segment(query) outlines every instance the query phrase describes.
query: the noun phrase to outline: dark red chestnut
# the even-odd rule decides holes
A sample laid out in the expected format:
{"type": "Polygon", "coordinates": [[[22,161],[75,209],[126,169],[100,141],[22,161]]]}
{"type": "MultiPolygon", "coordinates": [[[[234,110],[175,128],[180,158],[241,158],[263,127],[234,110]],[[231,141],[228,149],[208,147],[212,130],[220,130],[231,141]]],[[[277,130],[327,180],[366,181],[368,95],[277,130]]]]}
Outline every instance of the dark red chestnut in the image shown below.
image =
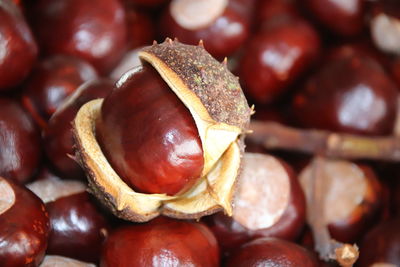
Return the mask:
{"type": "Polygon", "coordinates": [[[192,0],[188,1],[182,0],[173,0],[165,10],[160,23],[161,32],[163,37],[178,38],[181,42],[194,45],[199,43],[199,40],[203,40],[204,46],[209,53],[215,57],[221,59],[234,53],[244,42],[249,34],[249,19],[243,14],[242,5],[237,5],[234,0],[208,0],[202,1],[192,0]]]}
{"type": "Polygon", "coordinates": [[[125,226],[117,229],[111,233],[104,244],[101,256],[100,266],[105,267],[117,267],[128,266],[132,267],[141,266],[200,266],[208,267],[219,266],[219,251],[217,242],[211,231],[207,227],[201,223],[168,219],[164,217],[159,217],[146,224],[125,226]]]}
{"type": "Polygon", "coordinates": [[[39,267],[96,267],[96,265],[94,264],[84,262],[80,261],[70,258],[59,256],[50,255],[46,255],[39,267]]]}
{"type": "Polygon", "coordinates": [[[104,74],[111,70],[122,56],[126,48],[127,43],[126,36],[126,30],[125,11],[119,0],[99,0],[95,2],[95,7],[91,1],[69,0],[54,1],[50,0],[39,0],[35,5],[32,14],[32,25],[37,37],[39,43],[44,53],[48,55],[61,54],[66,54],[79,57],[89,62],[102,74],[104,74]]]}
{"type": "Polygon", "coordinates": [[[42,201],[30,191],[24,187],[16,184],[7,179],[0,177],[0,263],[2,267],[38,266],[44,257],[47,244],[49,229],[49,218],[42,201]]]}
{"type": "Polygon", "coordinates": [[[312,254],[304,248],[294,243],[274,238],[269,238],[265,237],[263,238],[259,238],[252,241],[241,246],[237,253],[228,258],[226,266],[229,267],[246,267],[267,266],[302,267],[315,267],[319,266],[318,262],[312,254]]]}
{"type": "MultiPolygon", "coordinates": [[[[333,239],[347,243],[353,243],[359,240],[365,233],[372,226],[376,219],[381,206],[382,188],[373,170],[368,166],[354,163],[342,160],[320,160],[317,167],[313,164],[307,165],[299,175],[299,179],[307,199],[312,199],[313,185],[312,183],[313,179],[323,179],[324,183],[324,191],[323,198],[316,201],[323,201],[323,214],[317,214],[326,224],[333,239]],[[318,174],[315,169],[313,168],[318,168],[318,174]],[[313,177],[313,175],[318,175],[317,177],[313,177]]],[[[309,210],[307,216],[308,223],[312,224],[312,220],[315,210],[309,210]]]]}
{"type": "Polygon", "coordinates": [[[254,36],[249,42],[244,51],[243,57],[239,63],[239,75],[246,94],[256,102],[261,103],[268,103],[273,101],[286,92],[291,84],[304,73],[317,57],[319,52],[319,38],[317,33],[311,25],[303,19],[296,17],[283,17],[279,20],[272,20],[268,23],[264,25],[264,29],[254,36]]]}
{"type": "Polygon", "coordinates": [[[49,57],[38,63],[24,87],[24,90],[22,94],[22,101],[25,107],[31,114],[37,123],[44,129],[48,120],[66,98],[68,96],[74,92],[83,82],[97,78],[96,70],[88,63],[78,58],[58,55],[58,56],[49,57]]]}
{"type": "Polygon", "coordinates": [[[51,228],[49,235],[47,254],[58,255],[69,257],[89,262],[98,262],[102,243],[107,235],[109,228],[106,218],[101,212],[86,191],[86,185],[79,181],[63,180],[53,177],[48,177],[50,178],[38,180],[28,185],[29,188],[42,199],[46,206],[49,216],[51,228]]]}
{"type": "Polygon", "coordinates": [[[96,126],[98,141],[107,159],[122,179],[131,187],[141,192],[150,193],[165,193],[173,195],[193,186],[202,173],[204,161],[201,141],[194,121],[189,111],[152,66],[145,64],[142,69],[137,70],[124,81],[117,89],[112,91],[104,101],[101,112],[101,118],[96,126]]]}
{"type": "Polygon", "coordinates": [[[40,132],[39,131],[26,111],[14,100],[6,98],[0,98],[0,175],[11,179],[20,183],[25,183],[29,181],[35,173],[41,160],[40,132]]]}
{"type": "Polygon", "coordinates": [[[305,200],[303,192],[292,169],[284,162],[272,156],[262,154],[250,153],[245,153],[242,173],[238,183],[234,200],[233,216],[229,217],[220,213],[214,215],[206,219],[208,224],[216,236],[221,247],[224,253],[228,254],[236,249],[245,242],[258,237],[276,237],[291,240],[295,240],[301,231],[305,221],[305,200]]]}
{"type": "Polygon", "coordinates": [[[356,265],[362,267],[367,266],[385,266],[389,267],[400,266],[400,218],[396,218],[379,224],[372,229],[364,236],[363,240],[360,245],[360,258],[356,265]]]}
{"type": "Polygon", "coordinates": [[[0,2],[0,82],[0,91],[10,89],[22,82],[22,81],[29,73],[36,59],[37,53],[37,46],[30,30],[25,20],[18,7],[11,0],[5,0],[0,2]]]}
{"type": "Polygon", "coordinates": [[[357,35],[361,33],[363,29],[364,18],[365,8],[365,0],[347,0],[343,1],[331,0],[304,0],[306,3],[309,10],[324,26],[333,32],[340,35],[347,36],[352,36],[357,35]]]}
{"type": "Polygon", "coordinates": [[[327,62],[312,76],[308,80],[303,87],[294,98],[293,103],[293,108],[297,121],[305,127],[326,129],[328,130],[359,134],[380,135],[390,134],[393,130],[394,122],[397,106],[398,89],[386,73],[382,66],[374,59],[361,53],[346,56],[337,57],[327,62]]]}
{"type": "Polygon", "coordinates": [[[81,85],[60,107],[52,116],[49,121],[44,133],[45,150],[49,160],[61,175],[66,178],[84,178],[84,174],[80,166],[71,157],[74,153],[73,149],[72,122],[81,106],[87,102],[94,99],[106,97],[115,84],[109,79],[103,79],[91,80],[81,85]]]}

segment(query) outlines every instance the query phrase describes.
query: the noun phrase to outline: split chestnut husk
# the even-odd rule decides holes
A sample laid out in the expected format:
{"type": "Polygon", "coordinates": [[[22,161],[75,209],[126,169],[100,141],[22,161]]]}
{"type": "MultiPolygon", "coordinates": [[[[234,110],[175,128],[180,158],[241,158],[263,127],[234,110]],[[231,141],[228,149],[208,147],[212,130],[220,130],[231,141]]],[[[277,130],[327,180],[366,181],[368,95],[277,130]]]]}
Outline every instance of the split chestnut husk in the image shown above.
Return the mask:
{"type": "MultiPolygon", "coordinates": [[[[123,114],[115,119],[126,123],[113,128],[107,125],[107,116],[104,112],[111,109],[104,107],[111,98],[112,92],[107,98],[92,101],[83,106],[78,113],[73,124],[76,147],[76,159],[86,172],[91,190],[101,202],[107,205],[116,216],[130,221],[141,222],[147,221],[160,215],[183,219],[196,219],[223,210],[230,216],[232,212],[232,201],[235,182],[240,173],[241,160],[244,149],[243,139],[248,127],[252,110],[248,105],[237,79],[226,67],[226,60],[222,64],[210,56],[202,46],[190,46],[168,39],[163,43],[143,48],[138,54],[144,66],[125,73],[116,84],[114,92],[126,90],[138,75],[147,76],[142,73],[150,68],[155,69],[167,86],[183,104],[192,117],[203,151],[203,165],[194,185],[174,193],[168,192],[146,192],[130,185],[110,158],[110,153],[106,153],[105,143],[114,138],[109,135],[117,132],[130,140],[123,140],[128,147],[133,142],[154,142],[146,140],[137,141],[134,137],[130,137],[124,130],[137,127],[136,131],[144,131],[158,121],[151,119],[145,122],[141,116],[140,120],[143,124],[125,120],[128,115],[123,114]],[[102,143],[103,135],[109,134],[102,143]],[[109,127],[107,131],[102,129],[109,127]]],[[[143,168],[155,170],[165,168],[156,160],[152,160],[152,165],[143,168]]],[[[117,110],[129,100],[119,98],[114,105],[117,110]]],[[[138,99],[133,100],[146,108],[150,106],[138,99]]],[[[130,156],[138,152],[122,147],[130,156]]],[[[139,159],[150,157],[142,154],[133,156],[139,159]]],[[[169,153],[161,149],[151,153],[169,153]]],[[[127,105],[129,114],[135,108],[127,105]]],[[[169,155],[158,155],[168,159],[169,155]]],[[[155,135],[149,136],[145,138],[156,138],[155,135]]],[[[154,114],[147,110],[144,114],[154,114]]],[[[139,179],[151,179],[146,176],[139,179]]],[[[117,155],[121,160],[125,157],[117,155]]]]}

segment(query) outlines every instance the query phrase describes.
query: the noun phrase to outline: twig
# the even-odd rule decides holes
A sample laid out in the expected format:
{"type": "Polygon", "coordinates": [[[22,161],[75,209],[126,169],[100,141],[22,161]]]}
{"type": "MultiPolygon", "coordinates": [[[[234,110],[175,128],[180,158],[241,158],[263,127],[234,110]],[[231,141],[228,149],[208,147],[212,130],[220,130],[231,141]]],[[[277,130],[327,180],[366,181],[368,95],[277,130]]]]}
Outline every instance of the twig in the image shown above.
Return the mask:
{"type": "Polygon", "coordinates": [[[267,149],[279,149],[284,150],[297,151],[305,153],[322,155],[327,157],[349,159],[367,159],[387,161],[400,161],[400,136],[376,137],[371,137],[348,134],[344,134],[320,130],[313,130],[301,129],[290,127],[274,122],[251,121],[250,128],[253,132],[247,136],[248,140],[252,143],[261,145],[267,149]]]}

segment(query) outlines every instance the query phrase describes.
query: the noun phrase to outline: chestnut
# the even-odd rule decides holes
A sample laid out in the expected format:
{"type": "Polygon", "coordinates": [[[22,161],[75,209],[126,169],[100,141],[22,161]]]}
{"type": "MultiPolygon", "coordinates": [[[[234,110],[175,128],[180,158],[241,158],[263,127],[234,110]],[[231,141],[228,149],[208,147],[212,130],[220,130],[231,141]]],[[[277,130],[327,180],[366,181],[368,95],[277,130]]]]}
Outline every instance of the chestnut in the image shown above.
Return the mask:
{"type": "Polygon", "coordinates": [[[206,267],[219,266],[219,251],[217,242],[211,231],[202,223],[170,219],[163,217],[159,217],[146,224],[132,225],[121,227],[110,233],[103,246],[100,264],[101,267],[144,266],[202,266],[206,267]]]}
{"type": "Polygon", "coordinates": [[[84,262],[69,258],[60,256],[50,255],[46,255],[45,257],[39,266],[40,267],[96,267],[96,265],[94,264],[84,262]]]}
{"type": "Polygon", "coordinates": [[[364,237],[360,245],[360,258],[356,265],[362,267],[367,266],[388,266],[388,267],[400,265],[400,229],[399,231],[400,218],[397,217],[388,221],[380,223],[370,230],[364,237]]]}
{"type": "Polygon", "coordinates": [[[228,258],[226,266],[229,267],[243,267],[270,266],[300,267],[315,267],[319,266],[317,259],[306,249],[294,243],[280,239],[264,237],[256,239],[241,246],[237,252],[228,258]]]}
{"type": "Polygon", "coordinates": [[[295,16],[283,16],[278,20],[272,19],[264,24],[264,28],[258,33],[250,39],[244,50],[243,55],[239,63],[239,74],[245,93],[257,103],[267,104],[275,101],[287,92],[290,85],[304,73],[313,63],[318,55],[320,47],[320,41],[317,33],[311,24],[299,17],[295,16]]]}
{"type": "Polygon", "coordinates": [[[276,237],[294,241],[300,233],[305,222],[305,197],[296,176],[290,166],[281,160],[269,155],[253,153],[244,153],[242,174],[239,179],[234,199],[233,217],[229,217],[221,213],[213,215],[207,219],[207,223],[216,236],[224,254],[228,254],[232,252],[241,245],[251,239],[259,237],[276,237]]]}
{"type": "Polygon", "coordinates": [[[249,35],[249,20],[242,11],[243,5],[236,4],[234,0],[172,0],[161,17],[159,25],[162,37],[175,37],[185,43],[195,45],[201,40],[204,42],[204,46],[207,51],[216,58],[221,59],[232,54],[239,49],[249,35]]]}
{"type": "Polygon", "coordinates": [[[88,174],[89,182],[98,198],[108,206],[119,217],[134,221],[146,221],[160,214],[181,218],[197,218],[224,209],[230,215],[232,211],[231,203],[233,186],[238,175],[243,149],[243,140],[252,110],[248,105],[236,77],[222,64],[211,57],[203,47],[187,45],[168,39],[163,43],[144,48],[138,53],[144,65],[132,70],[123,75],[109,95],[103,100],[94,100],[84,105],[78,113],[74,121],[74,135],[77,149],[76,158],[88,174]]]}
{"type": "Polygon", "coordinates": [[[321,68],[308,79],[300,91],[294,96],[292,106],[295,117],[300,125],[311,128],[317,128],[335,131],[358,134],[379,135],[386,135],[392,133],[395,120],[397,105],[398,89],[379,62],[363,53],[353,53],[353,54],[334,57],[323,64],[321,68]]]}
{"type": "Polygon", "coordinates": [[[42,199],[46,206],[49,216],[51,228],[49,234],[47,254],[64,256],[88,262],[98,263],[102,243],[107,235],[109,228],[107,220],[89,194],[86,190],[86,186],[83,182],[70,180],[61,180],[53,176],[45,179],[38,180],[28,185],[29,188],[42,199]]]}
{"type": "Polygon", "coordinates": [[[187,109],[152,66],[145,64],[142,68],[124,82],[122,86],[112,91],[102,104],[101,116],[96,126],[97,130],[97,139],[105,155],[113,168],[127,184],[138,192],[151,193],[163,193],[174,195],[190,188],[195,184],[203,171],[204,163],[202,144],[193,118],[187,109]]]}
{"type": "Polygon", "coordinates": [[[38,49],[29,27],[26,22],[23,15],[16,4],[10,0],[5,0],[0,3],[0,74],[0,91],[9,90],[22,82],[24,78],[28,75],[37,57],[38,49]]]}
{"type": "Polygon", "coordinates": [[[34,175],[41,161],[42,156],[41,147],[40,133],[29,115],[21,106],[18,102],[10,98],[0,98],[0,155],[0,175],[20,183],[27,183],[34,175]]]}
{"type": "MultiPolygon", "coordinates": [[[[343,160],[330,160],[326,159],[318,161],[317,166],[312,163],[306,166],[299,175],[299,179],[307,199],[312,199],[313,185],[312,183],[313,179],[323,179],[324,183],[324,194],[323,198],[315,201],[323,201],[323,214],[317,214],[327,225],[331,236],[336,240],[347,243],[353,243],[359,240],[371,227],[377,218],[381,207],[382,187],[374,172],[369,166],[362,164],[358,164],[343,160]],[[318,168],[318,172],[313,168],[318,168]],[[314,178],[313,175],[319,175],[314,178]]],[[[314,217],[315,210],[309,209],[307,215],[307,221],[311,224],[314,217]]]]}
{"type": "Polygon", "coordinates": [[[39,45],[43,49],[43,53],[47,55],[64,54],[78,57],[87,61],[91,64],[102,74],[106,74],[112,69],[122,56],[126,48],[127,42],[126,31],[125,10],[119,0],[97,0],[94,8],[93,3],[88,1],[72,0],[61,0],[57,1],[47,0],[41,0],[36,2],[31,13],[32,26],[37,38],[39,45]]]}
{"type": "Polygon", "coordinates": [[[44,142],[46,154],[49,160],[61,176],[67,178],[80,179],[84,179],[84,173],[79,165],[70,157],[74,154],[73,147],[72,122],[80,107],[88,101],[98,98],[103,98],[110,92],[114,85],[114,84],[110,79],[102,78],[88,81],[84,83],[73,92],[57,110],[51,117],[44,132],[44,142]]]}
{"type": "Polygon", "coordinates": [[[6,267],[37,266],[43,259],[46,250],[49,231],[49,219],[43,202],[29,190],[23,186],[15,183],[8,179],[0,177],[0,260],[1,266],[6,267]]]}
{"type": "Polygon", "coordinates": [[[348,0],[344,1],[326,0],[303,0],[311,13],[315,17],[327,28],[336,34],[344,36],[357,36],[362,32],[364,23],[365,5],[366,2],[363,0],[348,0]]]}
{"type": "Polygon", "coordinates": [[[22,102],[24,106],[31,114],[38,125],[45,129],[48,120],[66,98],[76,90],[83,82],[97,78],[96,70],[87,62],[78,58],[69,56],[57,55],[45,59],[38,63],[24,86],[22,94],[22,102]]]}

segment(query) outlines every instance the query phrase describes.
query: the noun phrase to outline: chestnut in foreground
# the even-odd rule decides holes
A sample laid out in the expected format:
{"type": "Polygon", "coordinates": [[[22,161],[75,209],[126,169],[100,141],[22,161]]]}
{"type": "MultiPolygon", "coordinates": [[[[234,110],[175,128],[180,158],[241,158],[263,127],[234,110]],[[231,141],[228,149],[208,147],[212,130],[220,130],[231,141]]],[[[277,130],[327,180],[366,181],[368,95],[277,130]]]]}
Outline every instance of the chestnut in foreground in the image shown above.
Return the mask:
{"type": "Polygon", "coordinates": [[[101,267],[111,267],[174,266],[182,266],[215,267],[219,266],[219,251],[217,242],[211,231],[207,227],[201,223],[170,219],[163,217],[159,217],[146,224],[132,225],[119,228],[113,231],[106,240],[103,247],[100,264],[101,267]]]}
{"type": "Polygon", "coordinates": [[[250,153],[245,153],[244,155],[242,172],[238,182],[234,199],[233,217],[229,217],[221,213],[215,214],[205,219],[207,223],[216,236],[224,254],[228,254],[232,252],[245,242],[258,237],[275,237],[294,241],[298,236],[305,222],[305,200],[304,195],[296,176],[290,166],[284,162],[272,156],[262,154],[250,153]]]}
{"type": "Polygon", "coordinates": [[[119,0],[98,0],[94,3],[89,1],[73,0],[60,0],[56,1],[48,0],[40,0],[35,3],[31,13],[32,21],[32,26],[37,38],[39,44],[45,54],[49,55],[62,54],[74,56],[81,58],[87,61],[97,69],[101,74],[105,74],[112,70],[112,69],[122,56],[126,48],[127,44],[125,16],[125,10],[119,0]]]}
{"type": "Polygon", "coordinates": [[[49,216],[51,228],[49,235],[47,254],[64,256],[88,262],[98,263],[102,243],[107,235],[109,228],[106,218],[90,197],[85,184],[81,181],[65,180],[61,180],[53,176],[38,180],[28,185],[29,188],[42,199],[46,206],[49,216]]]}
{"type": "Polygon", "coordinates": [[[41,150],[40,133],[28,113],[21,107],[19,103],[12,99],[8,98],[0,98],[0,168],[0,175],[8,178],[20,183],[26,183],[33,177],[41,161],[41,150]]]}
{"type": "Polygon", "coordinates": [[[2,267],[37,266],[42,260],[46,252],[49,230],[49,219],[43,202],[29,190],[22,186],[18,185],[10,180],[0,177],[0,263],[2,267]]]}
{"type": "Polygon", "coordinates": [[[44,133],[44,141],[45,149],[48,159],[60,174],[62,177],[76,179],[85,179],[84,173],[79,165],[70,157],[74,154],[73,147],[72,122],[76,115],[82,105],[91,100],[99,98],[103,98],[110,92],[114,85],[114,83],[109,79],[104,78],[100,79],[91,80],[81,85],[57,110],[50,119],[44,133]]]}
{"type": "Polygon", "coordinates": [[[22,102],[24,106],[31,114],[38,125],[45,129],[48,120],[66,98],[74,92],[80,85],[86,81],[97,78],[97,74],[94,68],[87,62],[78,58],[69,56],[57,55],[45,59],[38,63],[24,86],[22,94],[22,102]]]}
{"type": "Polygon", "coordinates": [[[216,58],[221,59],[234,53],[244,42],[249,34],[249,20],[244,13],[242,5],[235,3],[236,0],[204,0],[200,1],[196,0],[172,0],[162,16],[159,27],[160,27],[162,36],[177,38],[182,42],[194,45],[200,40],[204,40],[204,46],[208,52],[216,58]]]}
{"type": "Polygon", "coordinates": [[[204,165],[203,151],[201,141],[194,120],[189,111],[152,66],[145,63],[142,68],[136,71],[132,76],[125,80],[117,90],[113,90],[102,104],[101,115],[96,125],[97,139],[106,157],[121,179],[137,192],[156,194],[164,193],[171,195],[186,191],[196,183],[201,176],[204,165]]]}
{"type": "Polygon", "coordinates": [[[332,59],[327,62],[314,74],[309,78],[302,89],[295,95],[292,107],[296,118],[301,126],[355,134],[384,135],[391,134],[393,129],[397,105],[398,89],[394,83],[386,73],[383,67],[373,58],[368,56],[363,53],[352,53],[349,55],[343,54],[332,59]]]}
{"type": "Polygon", "coordinates": [[[211,57],[202,46],[190,46],[168,39],[163,43],[143,48],[139,53],[143,66],[129,71],[120,78],[112,92],[103,100],[94,100],[84,105],[78,113],[74,121],[74,134],[77,150],[76,157],[88,175],[90,185],[93,191],[118,217],[138,222],[147,221],[161,214],[181,219],[196,219],[224,209],[228,214],[232,214],[232,205],[233,187],[238,176],[244,147],[242,137],[246,134],[251,112],[236,77],[228,71],[227,67],[211,57]]]}
{"type": "MultiPolygon", "coordinates": [[[[327,224],[331,237],[341,242],[352,243],[358,241],[373,224],[377,217],[381,204],[382,187],[374,172],[369,166],[358,164],[343,160],[320,160],[317,167],[311,164],[304,168],[299,175],[299,179],[307,198],[312,199],[313,175],[319,175],[314,179],[323,179],[324,183],[324,196],[318,201],[323,201],[323,213],[317,216],[327,224]],[[313,169],[318,167],[318,170],[313,169]]],[[[308,222],[312,225],[311,221],[313,217],[313,210],[309,210],[307,217],[308,222]]]]}
{"type": "Polygon", "coordinates": [[[23,15],[17,6],[10,0],[4,0],[0,2],[0,47],[1,51],[0,58],[0,91],[10,89],[22,82],[24,78],[28,75],[36,59],[38,49],[29,27],[26,22],[23,15]]]}
{"type": "Polygon", "coordinates": [[[366,266],[400,266],[400,218],[396,218],[379,224],[373,228],[364,236],[363,240],[360,245],[360,257],[357,266],[363,267],[366,266]]]}
{"type": "Polygon", "coordinates": [[[319,266],[318,262],[312,254],[304,248],[294,243],[280,239],[264,237],[256,239],[241,246],[239,250],[235,254],[228,258],[226,266],[229,267],[248,267],[267,266],[302,267],[315,267],[319,266]]]}

